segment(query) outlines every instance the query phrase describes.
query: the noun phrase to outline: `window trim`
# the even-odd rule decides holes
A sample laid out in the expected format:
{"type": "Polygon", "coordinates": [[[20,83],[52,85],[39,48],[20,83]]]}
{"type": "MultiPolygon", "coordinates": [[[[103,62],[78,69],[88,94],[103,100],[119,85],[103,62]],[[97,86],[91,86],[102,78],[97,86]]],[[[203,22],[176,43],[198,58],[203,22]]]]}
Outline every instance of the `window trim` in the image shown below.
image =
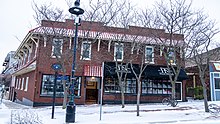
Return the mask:
{"type": "Polygon", "coordinates": [[[24,91],[27,91],[28,89],[29,77],[26,77],[26,82],[25,80],[26,84],[25,82],[25,87],[24,91]]]}

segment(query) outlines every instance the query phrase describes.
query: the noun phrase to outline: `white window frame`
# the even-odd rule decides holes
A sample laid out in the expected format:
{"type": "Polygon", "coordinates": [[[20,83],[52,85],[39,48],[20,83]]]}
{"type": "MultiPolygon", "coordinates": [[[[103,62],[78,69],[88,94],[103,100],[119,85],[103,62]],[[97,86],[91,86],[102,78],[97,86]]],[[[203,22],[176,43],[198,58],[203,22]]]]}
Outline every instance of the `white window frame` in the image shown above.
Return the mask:
{"type": "Polygon", "coordinates": [[[80,59],[83,60],[91,60],[91,51],[92,45],[90,41],[83,41],[81,47],[81,55],[80,59]],[[89,53],[89,57],[87,58],[85,58],[84,53],[84,44],[89,44],[90,45],[88,49],[89,53]]]}
{"type": "Polygon", "coordinates": [[[146,63],[154,64],[154,47],[152,46],[145,46],[145,64],[146,63]],[[151,48],[152,50],[152,61],[148,61],[147,58],[147,49],[146,51],[147,48],[151,48]]]}
{"type": "Polygon", "coordinates": [[[27,91],[28,87],[29,79],[29,77],[26,77],[26,80],[25,87],[24,91],[27,91]]]}
{"type": "MultiPolygon", "coordinates": [[[[60,39],[54,38],[52,42],[52,49],[51,56],[52,58],[56,58],[56,56],[54,53],[54,48],[55,50],[54,43],[56,41],[60,41],[61,43],[60,50],[60,54],[62,54],[63,43],[63,39],[60,39]]],[[[57,57],[61,57],[62,56],[57,56],[57,57]]]]}
{"type": "Polygon", "coordinates": [[[17,78],[16,81],[15,89],[18,89],[18,85],[19,81],[17,78]]]}
{"type": "Polygon", "coordinates": [[[23,90],[24,84],[24,78],[22,78],[21,89],[19,90],[23,90]]]}
{"type": "Polygon", "coordinates": [[[115,43],[114,48],[114,61],[123,61],[124,55],[124,44],[123,43],[115,43]],[[116,58],[117,48],[115,47],[119,46],[119,44],[122,46],[121,53],[122,51],[121,55],[122,53],[122,57],[119,59],[116,58]]]}
{"type": "Polygon", "coordinates": [[[20,77],[19,82],[18,89],[21,89],[21,79],[20,77]]]}

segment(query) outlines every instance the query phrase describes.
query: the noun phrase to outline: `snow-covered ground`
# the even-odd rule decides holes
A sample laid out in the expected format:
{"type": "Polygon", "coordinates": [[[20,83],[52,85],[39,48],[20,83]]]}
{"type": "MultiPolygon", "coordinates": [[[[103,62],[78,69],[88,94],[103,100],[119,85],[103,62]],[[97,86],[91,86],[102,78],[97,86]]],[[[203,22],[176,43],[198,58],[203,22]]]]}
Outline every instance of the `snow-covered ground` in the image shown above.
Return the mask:
{"type": "MultiPolygon", "coordinates": [[[[177,124],[199,124],[197,123],[204,124],[220,124],[220,113],[216,115],[209,113],[204,112],[204,108],[203,101],[190,101],[188,102],[180,102],[177,107],[174,108],[157,103],[158,104],[141,104],[140,109],[140,116],[136,116],[136,105],[126,105],[124,109],[119,105],[102,105],[101,120],[100,119],[100,105],[76,105],[76,124],[162,124],[168,124],[172,123],[177,124]]],[[[55,107],[54,119],[51,119],[52,113],[52,107],[29,107],[18,104],[12,102],[7,100],[3,100],[3,103],[0,104],[0,124],[11,124],[15,117],[15,115],[20,117],[21,120],[39,117],[37,120],[41,120],[42,124],[65,124],[66,110],[59,106],[55,107]]],[[[220,105],[220,102],[208,102],[213,103],[220,105]]]]}

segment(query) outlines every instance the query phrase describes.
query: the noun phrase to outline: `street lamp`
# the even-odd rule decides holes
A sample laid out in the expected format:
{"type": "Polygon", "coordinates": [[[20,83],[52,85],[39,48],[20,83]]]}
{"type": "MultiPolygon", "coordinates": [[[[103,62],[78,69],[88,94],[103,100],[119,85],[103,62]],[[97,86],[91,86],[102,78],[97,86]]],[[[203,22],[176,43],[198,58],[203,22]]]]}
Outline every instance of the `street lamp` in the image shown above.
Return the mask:
{"type": "Polygon", "coordinates": [[[80,21],[79,15],[82,15],[84,12],[84,10],[78,6],[80,6],[80,0],[76,0],[74,4],[75,6],[69,9],[69,12],[72,14],[76,15],[75,22],[75,24],[74,22],[76,28],[75,29],[74,43],[73,50],[73,61],[72,65],[71,82],[70,92],[71,94],[70,99],[67,105],[66,114],[66,122],[69,123],[74,123],[75,121],[75,112],[76,108],[74,100],[75,94],[75,86],[76,78],[74,77],[75,73],[76,53],[76,45],[78,33],[78,28],[80,21]]]}

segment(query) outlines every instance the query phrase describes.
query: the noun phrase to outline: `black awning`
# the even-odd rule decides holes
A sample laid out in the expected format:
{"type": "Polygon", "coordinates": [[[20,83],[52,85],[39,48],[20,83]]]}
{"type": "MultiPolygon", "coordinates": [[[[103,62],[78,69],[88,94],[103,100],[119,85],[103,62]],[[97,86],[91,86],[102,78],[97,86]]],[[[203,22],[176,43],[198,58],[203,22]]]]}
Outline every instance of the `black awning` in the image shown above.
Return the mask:
{"type": "MultiPolygon", "coordinates": [[[[169,75],[168,68],[165,66],[152,66],[148,65],[145,70],[144,73],[144,77],[150,79],[162,79],[169,80],[169,75]]],[[[178,77],[177,80],[180,81],[188,79],[188,77],[186,73],[183,69],[180,69],[180,72],[178,77]]],[[[171,70],[170,74],[174,76],[174,74],[171,70]]]]}
{"type": "MultiPolygon", "coordinates": [[[[168,70],[166,66],[157,66],[147,65],[147,66],[142,75],[143,78],[159,80],[169,80],[169,73],[167,72],[168,70]]],[[[107,77],[112,77],[117,78],[116,67],[116,66],[115,62],[105,62],[104,67],[104,76],[107,77]]],[[[188,79],[188,77],[187,75],[183,69],[181,69],[177,80],[180,81],[188,79]]],[[[131,69],[131,68],[130,64],[127,69],[128,72],[127,75],[128,78],[135,78],[135,77],[131,69]]],[[[133,64],[135,72],[138,74],[139,72],[139,66],[135,64],[134,66],[133,64]]],[[[119,64],[122,65],[126,65],[124,64],[119,64]]],[[[170,73],[174,75],[172,72],[170,73]]]]}

